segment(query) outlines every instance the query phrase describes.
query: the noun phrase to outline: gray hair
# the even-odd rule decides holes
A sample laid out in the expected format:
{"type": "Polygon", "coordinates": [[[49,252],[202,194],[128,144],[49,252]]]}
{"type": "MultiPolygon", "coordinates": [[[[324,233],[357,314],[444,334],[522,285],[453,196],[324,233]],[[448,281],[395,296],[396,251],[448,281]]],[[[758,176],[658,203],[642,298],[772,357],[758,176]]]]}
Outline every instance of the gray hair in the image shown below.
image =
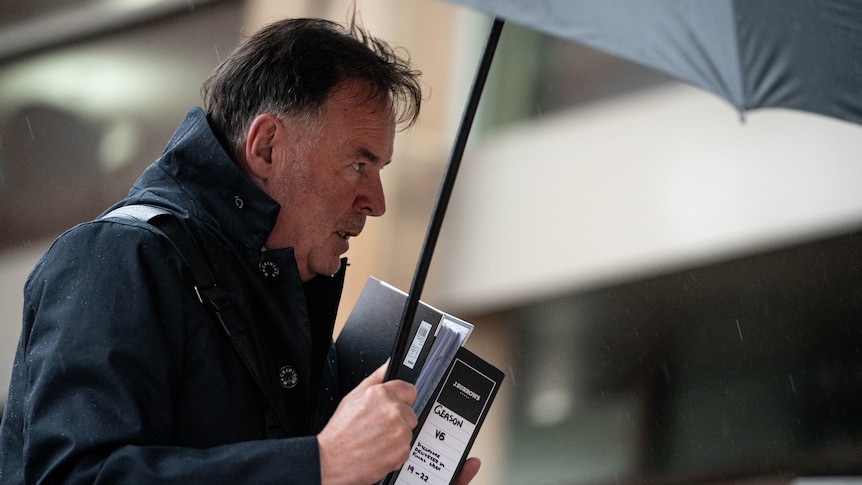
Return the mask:
{"type": "Polygon", "coordinates": [[[307,116],[311,119],[320,112],[331,93],[346,81],[358,80],[367,83],[369,99],[386,96],[391,99],[396,123],[407,128],[418,119],[421,102],[420,72],[412,69],[406,54],[402,56],[385,42],[371,36],[355,22],[355,17],[347,27],[323,19],[287,19],[268,25],[250,37],[216,68],[203,84],[204,108],[214,130],[237,159],[241,159],[247,132],[253,119],[264,112],[279,116],[307,116]]]}

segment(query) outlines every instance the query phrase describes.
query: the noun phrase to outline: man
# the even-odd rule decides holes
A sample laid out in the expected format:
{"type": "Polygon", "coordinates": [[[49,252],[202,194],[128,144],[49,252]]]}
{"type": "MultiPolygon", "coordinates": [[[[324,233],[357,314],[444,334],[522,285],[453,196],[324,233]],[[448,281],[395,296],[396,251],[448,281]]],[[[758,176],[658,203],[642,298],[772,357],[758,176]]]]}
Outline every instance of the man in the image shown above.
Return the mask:
{"type": "MultiPolygon", "coordinates": [[[[301,19],[276,22],[251,37],[217,68],[204,85],[206,112],[195,108],[188,113],[160,158],[144,172],[125,199],[97,220],[77,226],[60,237],[33,270],[25,288],[24,327],[16,356],[8,402],[0,429],[0,481],[4,483],[373,483],[405,462],[416,417],[410,408],[417,391],[403,381],[383,382],[383,367],[340,400],[332,331],[346,263],[340,258],[369,216],[381,216],[386,209],[379,172],[392,158],[396,123],[412,124],[418,115],[421,97],[417,74],[385,44],[354,26],[347,30],[323,20],[301,19]],[[195,254],[201,254],[218,284],[202,286],[195,254]],[[179,236],[157,222],[166,218],[179,223],[179,236]],[[211,290],[223,295],[213,300],[206,296],[211,290]],[[194,240],[190,251],[179,240],[194,240]]],[[[460,478],[466,484],[477,471],[478,461],[469,460],[460,478]]]]}

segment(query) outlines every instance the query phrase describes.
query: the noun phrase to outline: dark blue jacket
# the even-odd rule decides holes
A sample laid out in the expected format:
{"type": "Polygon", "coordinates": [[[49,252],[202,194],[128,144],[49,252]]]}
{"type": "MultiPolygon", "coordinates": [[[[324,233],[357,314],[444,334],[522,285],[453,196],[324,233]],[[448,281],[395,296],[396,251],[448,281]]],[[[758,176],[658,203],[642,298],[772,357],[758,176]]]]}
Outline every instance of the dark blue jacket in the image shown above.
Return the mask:
{"type": "Polygon", "coordinates": [[[282,426],[272,420],[265,399],[229,340],[195,296],[191,272],[170,239],[150,224],[130,220],[102,219],[78,225],[59,237],[34,269],[25,286],[24,323],[15,361],[7,405],[0,428],[0,483],[112,483],[303,484],[320,482],[317,433],[333,411],[338,399],[332,332],[345,272],[301,283],[292,250],[261,251],[280,210],[278,204],[253,185],[239,170],[214,136],[200,108],[189,112],[160,158],[143,173],[121,205],[145,203],[170,209],[186,231],[198,238],[219,282],[236,301],[247,324],[264,386],[270,387],[291,421],[282,426]]]}

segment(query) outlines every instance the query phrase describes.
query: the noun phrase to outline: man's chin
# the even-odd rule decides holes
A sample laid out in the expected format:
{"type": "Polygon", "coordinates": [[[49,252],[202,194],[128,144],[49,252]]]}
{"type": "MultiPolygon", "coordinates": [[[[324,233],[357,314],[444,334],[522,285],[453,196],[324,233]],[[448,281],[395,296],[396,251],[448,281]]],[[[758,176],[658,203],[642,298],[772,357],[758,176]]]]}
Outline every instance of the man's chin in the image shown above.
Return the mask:
{"type": "Polygon", "coordinates": [[[328,276],[332,276],[336,274],[341,268],[341,258],[339,254],[334,261],[323,264],[316,264],[311,267],[312,272],[316,274],[328,276]]]}

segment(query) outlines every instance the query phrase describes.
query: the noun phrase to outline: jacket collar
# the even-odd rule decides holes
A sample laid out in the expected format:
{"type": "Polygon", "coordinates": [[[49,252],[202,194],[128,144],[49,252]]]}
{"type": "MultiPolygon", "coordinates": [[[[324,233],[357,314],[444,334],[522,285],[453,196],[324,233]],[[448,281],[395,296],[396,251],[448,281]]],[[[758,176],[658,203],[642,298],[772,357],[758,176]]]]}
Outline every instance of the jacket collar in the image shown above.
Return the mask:
{"type": "Polygon", "coordinates": [[[273,229],[280,205],[252,183],[241,171],[214,134],[201,107],[189,110],[160,157],[141,175],[130,193],[130,198],[138,198],[138,202],[170,205],[177,209],[189,211],[189,215],[217,228],[220,233],[249,249],[260,250],[273,229]]]}

